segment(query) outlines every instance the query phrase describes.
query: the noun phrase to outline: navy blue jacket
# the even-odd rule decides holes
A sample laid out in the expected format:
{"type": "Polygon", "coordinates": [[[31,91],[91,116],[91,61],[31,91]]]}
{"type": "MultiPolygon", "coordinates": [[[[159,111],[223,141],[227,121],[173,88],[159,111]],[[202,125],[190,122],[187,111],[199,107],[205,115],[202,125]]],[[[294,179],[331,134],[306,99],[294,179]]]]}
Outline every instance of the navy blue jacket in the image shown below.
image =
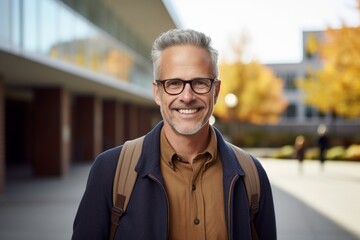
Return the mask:
{"type": "MultiPolygon", "coordinates": [[[[136,167],[138,177],[126,212],[121,219],[115,238],[129,240],[144,239],[163,240],[168,239],[168,202],[160,167],[160,132],[163,124],[161,122],[145,137],[141,156],[136,167]]],[[[114,175],[118,159],[122,146],[118,146],[99,155],[95,161],[90,172],[85,192],[82,199],[76,215],[73,227],[73,240],[108,239],[109,235],[114,175]]],[[[223,181],[225,212],[227,223],[229,239],[251,240],[251,235],[248,198],[243,180],[244,172],[237,160],[235,155],[223,139],[220,133],[216,129],[218,149],[223,167],[223,181]]],[[[275,240],[276,236],[275,216],[271,188],[266,174],[258,160],[254,159],[259,173],[261,190],[260,207],[254,221],[260,239],[275,240]]]]}

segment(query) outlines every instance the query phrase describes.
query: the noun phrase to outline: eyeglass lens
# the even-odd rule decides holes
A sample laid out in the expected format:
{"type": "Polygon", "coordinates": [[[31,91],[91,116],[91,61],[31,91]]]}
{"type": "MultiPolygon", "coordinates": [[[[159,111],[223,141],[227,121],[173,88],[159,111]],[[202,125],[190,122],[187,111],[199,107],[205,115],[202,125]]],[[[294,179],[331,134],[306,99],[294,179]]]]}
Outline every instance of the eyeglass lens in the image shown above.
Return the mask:
{"type": "Polygon", "coordinates": [[[204,78],[200,78],[198,79],[197,79],[186,81],[180,79],[176,79],[166,80],[164,83],[165,90],[170,94],[178,94],[182,92],[185,87],[186,83],[190,83],[192,90],[196,93],[202,94],[206,93],[210,91],[212,84],[212,80],[210,79],[204,78]]]}

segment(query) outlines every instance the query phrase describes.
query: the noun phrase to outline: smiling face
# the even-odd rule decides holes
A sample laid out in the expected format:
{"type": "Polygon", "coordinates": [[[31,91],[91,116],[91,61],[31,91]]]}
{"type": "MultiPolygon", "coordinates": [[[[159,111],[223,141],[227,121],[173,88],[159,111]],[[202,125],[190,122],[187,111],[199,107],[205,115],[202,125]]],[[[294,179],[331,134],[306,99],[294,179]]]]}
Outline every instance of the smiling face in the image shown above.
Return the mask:
{"type": "MultiPolygon", "coordinates": [[[[172,131],[176,134],[187,135],[192,135],[197,133],[205,127],[208,127],[210,117],[213,112],[213,107],[216,102],[220,88],[220,81],[215,81],[210,92],[206,94],[196,94],[191,88],[190,84],[186,84],[183,92],[178,95],[170,95],[165,92],[162,85],[157,85],[154,80],[153,86],[155,101],[160,106],[160,110],[164,121],[164,131],[172,131]]],[[[177,78],[184,80],[189,80],[197,78],[213,78],[213,70],[209,52],[202,48],[191,45],[179,45],[170,47],[164,50],[161,57],[160,80],[177,78]]]]}

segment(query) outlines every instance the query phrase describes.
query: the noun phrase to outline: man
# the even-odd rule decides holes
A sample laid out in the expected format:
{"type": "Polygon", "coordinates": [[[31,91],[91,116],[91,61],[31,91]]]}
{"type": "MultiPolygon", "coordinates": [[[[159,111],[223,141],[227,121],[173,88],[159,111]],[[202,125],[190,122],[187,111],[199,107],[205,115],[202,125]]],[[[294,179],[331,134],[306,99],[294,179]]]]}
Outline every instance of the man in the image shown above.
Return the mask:
{"type": "MultiPolygon", "coordinates": [[[[232,151],[217,130],[208,124],[220,90],[217,65],[218,52],[211,47],[211,39],[198,31],[174,29],[160,35],[153,44],[152,55],[154,74],[153,89],[155,101],[159,106],[163,119],[144,139],[142,154],[136,166],[138,177],[125,214],[121,217],[115,239],[252,239],[249,215],[249,206],[243,178],[244,173],[232,151]]],[[[115,168],[122,146],[103,152],[95,161],[89,176],[88,183],[74,222],[73,239],[108,239],[112,204],[112,191],[115,168]]],[[[254,221],[259,239],[276,240],[275,217],[271,189],[266,173],[258,161],[254,159],[259,173],[261,189],[260,207],[254,221]]]]}
{"type": "Polygon", "coordinates": [[[327,130],[328,132],[326,125],[322,124],[320,124],[317,129],[317,135],[318,133],[317,139],[317,143],[319,150],[319,154],[320,166],[322,171],[324,170],[324,166],[326,158],[326,152],[329,145],[329,139],[327,135],[327,130]]]}

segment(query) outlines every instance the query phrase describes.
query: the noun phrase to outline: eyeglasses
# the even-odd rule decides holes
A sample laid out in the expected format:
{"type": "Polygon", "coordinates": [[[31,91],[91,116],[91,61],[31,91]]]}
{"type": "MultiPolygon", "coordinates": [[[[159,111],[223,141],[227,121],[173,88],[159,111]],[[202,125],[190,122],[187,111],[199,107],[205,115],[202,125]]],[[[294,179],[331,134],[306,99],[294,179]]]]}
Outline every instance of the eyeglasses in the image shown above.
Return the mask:
{"type": "Polygon", "coordinates": [[[177,95],[183,92],[184,89],[186,84],[189,83],[193,91],[198,94],[205,94],[211,91],[212,85],[216,79],[208,78],[197,78],[190,80],[175,79],[177,78],[173,79],[159,80],[155,80],[157,84],[162,84],[166,93],[170,95],[177,95]]]}

